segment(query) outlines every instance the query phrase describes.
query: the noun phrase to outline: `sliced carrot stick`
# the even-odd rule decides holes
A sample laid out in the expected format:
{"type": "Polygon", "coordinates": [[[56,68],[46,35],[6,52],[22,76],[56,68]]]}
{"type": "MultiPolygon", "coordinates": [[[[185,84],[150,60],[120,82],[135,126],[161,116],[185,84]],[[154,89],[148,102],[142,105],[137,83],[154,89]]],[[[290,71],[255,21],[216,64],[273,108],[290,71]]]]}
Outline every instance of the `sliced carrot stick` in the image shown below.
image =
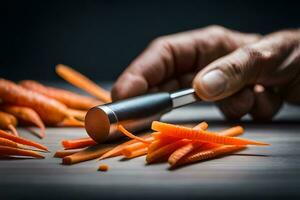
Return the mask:
{"type": "Polygon", "coordinates": [[[161,138],[157,140],[154,140],[148,147],[148,152],[149,154],[162,147],[171,143],[173,143],[179,140],[180,140],[180,138],[172,137],[163,137],[165,138],[161,138]]]}
{"type": "Polygon", "coordinates": [[[96,145],[97,143],[92,139],[88,137],[89,138],[82,138],[70,140],[62,140],[62,143],[61,141],[62,146],[66,149],[73,149],[84,148],[90,146],[96,145]]]}
{"type": "Polygon", "coordinates": [[[127,155],[131,155],[132,152],[142,149],[146,148],[148,149],[149,144],[138,142],[140,143],[136,143],[134,144],[123,148],[121,153],[125,156],[127,155]]]}
{"type": "Polygon", "coordinates": [[[194,130],[203,129],[201,130],[205,130],[209,127],[208,126],[207,122],[204,121],[200,123],[194,127],[193,128],[194,130]]]}
{"type": "Polygon", "coordinates": [[[0,136],[0,145],[3,146],[16,147],[17,149],[18,145],[16,142],[15,142],[5,138],[1,138],[0,136]]]}
{"type": "Polygon", "coordinates": [[[150,143],[150,142],[141,137],[136,136],[131,133],[124,128],[123,125],[119,124],[118,125],[117,127],[118,131],[119,131],[128,137],[132,139],[135,139],[141,142],[146,143],[150,143]]]}
{"type": "Polygon", "coordinates": [[[15,116],[16,117],[20,120],[33,123],[35,125],[40,128],[41,131],[40,132],[39,137],[42,138],[45,136],[45,126],[38,114],[37,115],[36,111],[30,108],[26,107],[11,105],[5,104],[0,107],[0,109],[15,116]]]}
{"type": "Polygon", "coordinates": [[[44,158],[44,156],[36,152],[31,150],[27,150],[13,147],[4,146],[0,146],[0,155],[18,156],[25,156],[37,158],[44,158]]]}
{"type": "Polygon", "coordinates": [[[146,157],[146,160],[148,164],[156,161],[163,157],[167,156],[171,154],[177,149],[185,145],[191,141],[185,139],[181,139],[181,140],[171,143],[160,148],[156,150],[151,153],[148,153],[146,157]]]}
{"type": "Polygon", "coordinates": [[[130,140],[117,146],[111,150],[102,155],[99,159],[100,160],[104,160],[102,159],[113,157],[118,156],[122,154],[121,151],[122,153],[123,147],[124,147],[128,145],[133,144],[138,142],[140,142],[134,139],[133,139],[131,140],[130,140]]]}
{"type": "Polygon", "coordinates": [[[164,134],[171,136],[193,140],[199,140],[204,142],[208,142],[221,144],[234,145],[269,145],[269,144],[261,142],[249,140],[247,139],[230,137],[218,135],[217,134],[206,131],[200,130],[202,129],[196,130],[194,130],[190,128],[165,123],[154,121],[152,124],[152,129],[156,131],[158,131],[164,134]]]}
{"type": "Polygon", "coordinates": [[[70,155],[74,154],[82,150],[80,149],[81,150],[75,149],[77,150],[73,150],[61,151],[56,151],[53,157],[59,158],[63,158],[70,155]]]}
{"type": "MultiPolygon", "coordinates": [[[[232,145],[218,145],[218,146],[211,149],[205,150],[201,150],[200,148],[200,151],[193,152],[189,155],[186,156],[188,157],[185,157],[176,164],[176,166],[192,163],[197,162],[203,160],[210,159],[216,157],[221,156],[234,152],[242,150],[246,148],[246,146],[232,145]]],[[[173,167],[175,166],[174,164],[173,167]]]]}
{"type": "MultiPolygon", "coordinates": [[[[204,145],[204,148],[202,148],[204,151],[205,146],[206,148],[210,148],[209,146],[207,147],[207,145],[205,143],[201,142],[192,142],[178,149],[170,155],[168,161],[170,165],[174,165],[182,158],[194,150],[200,147],[201,146],[203,147],[204,145]]],[[[237,136],[243,133],[244,129],[242,127],[238,126],[237,126],[225,130],[218,133],[218,135],[229,136],[237,136]]]]}
{"type": "Polygon", "coordinates": [[[101,164],[98,169],[98,171],[108,171],[109,170],[109,166],[105,164],[101,164]]]}
{"type": "Polygon", "coordinates": [[[58,64],[56,67],[56,73],[61,77],[73,85],[85,91],[94,96],[100,100],[106,103],[111,102],[110,93],[104,89],[99,86],[88,78],[82,74],[67,66],[66,65],[58,64]]]}
{"type": "Polygon", "coordinates": [[[9,134],[6,132],[2,130],[0,130],[0,137],[8,139],[17,143],[29,146],[35,147],[42,150],[48,151],[48,148],[46,147],[45,146],[33,141],[25,139],[21,137],[16,136],[9,134]]]}
{"type": "Polygon", "coordinates": [[[101,144],[93,146],[92,146],[85,149],[81,151],[71,155],[63,158],[63,164],[67,165],[71,165],[77,163],[90,160],[99,158],[100,157],[105,153],[109,151],[115,147],[117,145],[113,144],[101,144]]]}
{"type": "Polygon", "coordinates": [[[6,112],[4,112],[0,111],[0,128],[3,129],[10,130],[14,135],[19,136],[19,135],[16,129],[14,128],[16,127],[18,122],[16,117],[13,115],[6,112]]]}
{"type": "Polygon", "coordinates": [[[87,110],[93,107],[98,105],[103,104],[103,102],[96,100],[96,99],[81,95],[77,94],[73,92],[58,88],[53,87],[45,86],[42,84],[32,80],[23,80],[18,84],[25,88],[39,93],[51,98],[55,99],[60,102],[66,105],[67,107],[75,109],[87,110]]]}
{"type": "Polygon", "coordinates": [[[141,156],[146,155],[148,151],[148,148],[146,147],[138,149],[137,150],[128,152],[122,151],[124,156],[127,158],[133,158],[141,156]]]}

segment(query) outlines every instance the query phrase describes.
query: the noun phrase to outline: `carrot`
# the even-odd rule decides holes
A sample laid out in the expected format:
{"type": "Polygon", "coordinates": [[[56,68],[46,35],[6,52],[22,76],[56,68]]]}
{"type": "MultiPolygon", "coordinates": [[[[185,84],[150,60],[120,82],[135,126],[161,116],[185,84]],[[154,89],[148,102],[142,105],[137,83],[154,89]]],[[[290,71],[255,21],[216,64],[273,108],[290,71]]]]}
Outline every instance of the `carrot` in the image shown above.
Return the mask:
{"type": "Polygon", "coordinates": [[[128,137],[132,139],[135,139],[141,142],[146,143],[150,143],[150,142],[140,137],[134,135],[128,131],[122,126],[124,125],[118,124],[117,128],[118,130],[119,131],[128,137]]]}
{"type": "Polygon", "coordinates": [[[68,112],[73,116],[75,117],[73,118],[80,120],[80,121],[84,121],[85,119],[85,117],[87,112],[86,110],[82,110],[70,109],[69,107],[68,112]]]}
{"type": "Polygon", "coordinates": [[[149,145],[144,143],[138,142],[140,143],[136,143],[132,145],[126,146],[122,149],[121,153],[125,156],[128,157],[126,156],[131,155],[132,152],[142,149],[147,148],[148,151],[148,147],[149,145]]]}
{"type": "Polygon", "coordinates": [[[46,86],[42,85],[42,84],[32,80],[23,80],[18,84],[25,88],[36,92],[46,96],[50,98],[56,99],[58,101],[66,105],[67,107],[75,109],[87,110],[93,107],[104,103],[102,102],[97,100],[89,97],[77,94],[73,92],[62,89],[46,86]]]}
{"type": "Polygon", "coordinates": [[[82,74],[67,66],[66,65],[58,64],[56,67],[56,73],[61,77],[70,83],[79,88],[94,96],[100,100],[106,103],[112,102],[111,101],[110,92],[107,91],[99,86],[88,78],[82,74]]]}
{"type": "Polygon", "coordinates": [[[155,120],[152,124],[152,129],[156,131],[160,131],[162,133],[170,136],[174,136],[179,138],[183,138],[193,140],[199,140],[203,142],[208,142],[221,144],[234,145],[268,145],[270,144],[250,140],[241,138],[237,138],[219,135],[206,131],[200,129],[198,130],[194,130],[190,128],[164,123],[156,121],[155,120]]]}
{"type": "MultiPolygon", "coordinates": [[[[246,148],[246,146],[234,145],[219,145],[215,147],[210,149],[197,151],[193,152],[189,155],[186,156],[188,157],[185,157],[177,163],[176,166],[187,164],[209,159],[216,157],[225,155],[233,152],[242,150],[246,148]]],[[[172,165],[173,168],[175,165],[172,165]]]]}
{"type": "Polygon", "coordinates": [[[19,135],[16,129],[15,128],[17,125],[17,120],[15,116],[11,114],[4,112],[0,111],[0,128],[3,129],[10,130],[13,134],[17,136],[19,135]]]}
{"type": "Polygon", "coordinates": [[[59,127],[85,127],[84,122],[80,121],[79,121],[74,117],[68,117],[70,118],[66,118],[62,121],[57,124],[55,124],[59,127]]]}
{"type": "Polygon", "coordinates": [[[30,122],[34,124],[38,127],[39,127],[41,131],[40,132],[39,137],[42,138],[45,136],[45,126],[38,114],[32,109],[30,108],[19,106],[17,106],[5,104],[0,107],[0,109],[15,116],[16,117],[20,120],[27,121],[25,122],[30,122]]]}
{"type": "Polygon", "coordinates": [[[194,130],[203,129],[201,130],[205,130],[209,127],[208,126],[207,122],[204,121],[200,123],[194,127],[193,128],[194,130]]]}
{"type": "Polygon", "coordinates": [[[88,137],[89,138],[82,138],[70,140],[64,140],[61,142],[63,147],[66,149],[75,149],[82,148],[95,145],[97,144],[94,140],[88,137]]]}
{"type": "Polygon", "coordinates": [[[151,153],[148,153],[146,157],[146,160],[148,164],[156,161],[165,156],[167,156],[174,152],[177,149],[185,145],[191,141],[184,139],[182,139],[164,146],[156,150],[151,153]]]}
{"type": "Polygon", "coordinates": [[[13,147],[4,146],[0,146],[0,155],[17,156],[25,156],[37,158],[44,158],[44,156],[36,152],[31,150],[27,150],[13,147]]]}
{"type": "MultiPolygon", "coordinates": [[[[170,165],[174,165],[182,158],[197,148],[198,148],[201,146],[208,146],[204,144],[206,143],[198,142],[192,142],[178,149],[174,152],[171,155],[168,160],[168,161],[170,165]]],[[[225,130],[218,133],[218,135],[229,136],[236,136],[243,133],[244,129],[242,127],[238,126],[237,126],[225,130]]]]}
{"type": "Polygon", "coordinates": [[[0,138],[0,146],[3,146],[16,147],[17,149],[18,145],[17,143],[12,141],[5,138],[0,138]]]}
{"type": "Polygon", "coordinates": [[[114,148],[115,145],[113,144],[102,144],[100,145],[92,146],[85,149],[69,156],[64,157],[63,160],[63,164],[67,165],[71,165],[77,163],[94,159],[98,158],[104,154],[105,153],[114,148]]]}
{"type": "Polygon", "coordinates": [[[59,158],[63,158],[70,155],[74,154],[80,151],[82,151],[77,149],[75,150],[61,151],[56,151],[53,157],[59,158]]]}
{"type": "Polygon", "coordinates": [[[167,138],[163,138],[153,141],[148,147],[148,153],[151,153],[160,148],[164,146],[177,141],[181,139],[179,138],[174,137],[171,137],[167,138]]]}
{"type": "Polygon", "coordinates": [[[34,147],[42,150],[48,151],[47,147],[44,146],[36,142],[25,139],[24,138],[9,134],[6,132],[2,130],[0,130],[0,138],[5,138],[15,142],[21,144],[34,147]]]}
{"type": "Polygon", "coordinates": [[[147,147],[143,147],[143,148],[138,149],[134,151],[127,152],[123,151],[123,155],[127,158],[130,159],[128,158],[133,158],[141,156],[146,155],[148,151],[148,148],[147,147]]]}
{"type": "Polygon", "coordinates": [[[125,148],[125,146],[139,142],[140,141],[138,141],[134,139],[130,140],[117,146],[111,150],[102,155],[99,159],[99,160],[103,160],[103,159],[117,156],[121,155],[121,153],[123,149],[124,146],[125,148]]]}
{"type": "Polygon", "coordinates": [[[67,107],[63,104],[55,100],[38,93],[28,90],[10,81],[4,79],[0,79],[0,98],[3,102],[13,104],[19,106],[29,107],[35,110],[41,118],[43,122],[49,125],[56,125],[61,122],[66,118],[72,117],[68,112],[67,107]]]}
{"type": "Polygon", "coordinates": [[[105,164],[101,164],[98,169],[98,171],[108,171],[109,170],[109,166],[105,164]]]}

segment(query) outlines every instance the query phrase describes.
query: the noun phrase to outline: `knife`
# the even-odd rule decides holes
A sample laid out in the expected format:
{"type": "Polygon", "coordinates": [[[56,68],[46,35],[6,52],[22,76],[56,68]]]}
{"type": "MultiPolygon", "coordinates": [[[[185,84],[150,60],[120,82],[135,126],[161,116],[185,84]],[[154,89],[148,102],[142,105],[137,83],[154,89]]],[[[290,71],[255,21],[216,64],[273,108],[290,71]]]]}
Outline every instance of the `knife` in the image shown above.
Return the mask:
{"type": "Polygon", "coordinates": [[[108,140],[113,140],[121,136],[117,129],[117,126],[120,122],[128,131],[139,131],[150,127],[152,121],[159,120],[162,115],[174,109],[194,102],[199,99],[196,95],[194,89],[190,88],[171,93],[163,92],[143,95],[98,106],[91,108],[87,113],[85,119],[85,128],[89,136],[99,144],[108,140]]]}

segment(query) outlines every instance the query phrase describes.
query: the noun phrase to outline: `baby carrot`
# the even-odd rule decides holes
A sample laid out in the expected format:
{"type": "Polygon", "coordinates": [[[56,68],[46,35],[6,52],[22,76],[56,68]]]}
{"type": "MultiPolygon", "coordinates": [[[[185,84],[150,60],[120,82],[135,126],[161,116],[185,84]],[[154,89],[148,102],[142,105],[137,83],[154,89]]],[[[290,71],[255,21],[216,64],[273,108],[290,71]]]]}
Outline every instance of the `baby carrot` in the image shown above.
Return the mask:
{"type": "Polygon", "coordinates": [[[74,154],[82,150],[80,149],[81,150],[76,149],[76,150],[61,151],[56,151],[53,157],[59,158],[63,158],[70,155],[74,154]]]}
{"type": "Polygon", "coordinates": [[[123,155],[127,158],[128,158],[128,159],[137,157],[142,156],[147,154],[148,150],[148,149],[147,147],[143,147],[143,148],[138,149],[134,151],[126,152],[123,151],[123,155]]]}
{"type": "MultiPolygon", "coordinates": [[[[234,145],[219,145],[215,147],[210,149],[197,151],[192,153],[186,157],[185,157],[176,164],[176,166],[192,163],[197,162],[203,160],[210,159],[216,157],[225,155],[233,152],[242,150],[246,148],[246,146],[234,145]]],[[[173,166],[174,168],[174,165],[173,166]]]]}
{"type": "Polygon", "coordinates": [[[82,148],[95,145],[97,144],[94,140],[88,137],[89,138],[82,138],[70,140],[64,140],[61,142],[63,147],[66,149],[75,149],[82,148]]]}
{"type": "Polygon", "coordinates": [[[88,78],[82,74],[67,66],[66,65],[58,64],[56,67],[56,73],[61,77],[70,83],[85,91],[94,96],[100,100],[106,103],[111,102],[110,92],[107,91],[99,86],[88,78]]]}
{"type": "Polygon", "coordinates": [[[71,165],[77,163],[94,159],[98,158],[104,154],[105,153],[114,148],[115,145],[113,144],[100,144],[102,145],[97,145],[89,147],[83,150],[69,156],[64,157],[63,160],[63,164],[67,165],[71,165]]]}
{"type": "Polygon", "coordinates": [[[11,134],[9,134],[6,132],[2,130],[0,130],[0,137],[8,139],[17,143],[29,146],[35,147],[42,150],[48,151],[47,147],[44,146],[36,142],[25,139],[21,137],[16,136],[11,134]]]}
{"type": "Polygon", "coordinates": [[[0,111],[0,128],[3,129],[10,130],[13,134],[17,136],[19,135],[16,129],[15,128],[17,125],[17,120],[15,116],[11,114],[4,112],[0,111]]]}
{"type": "Polygon", "coordinates": [[[31,150],[27,150],[13,147],[4,146],[0,146],[0,155],[17,156],[25,156],[37,158],[44,158],[44,156],[36,152],[31,150]]]}
{"type": "Polygon", "coordinates": [[[27,107],[17,106],[5,104],[0,107],[0,109],[15,116],[16,117],[20,120],[33,123],[35,125],[40,128],[41,132],[40,131],[39,137],[43,138],[45,135],[45,126],[38,114],[37,114],[35,110],[32,109],[27,107]]]}
{"type": "Polygon", "coordinates": [[[152,129],[156,131],[159,131],[164,134],[177,137],[182,138],[193,140],[199,140],[203,142],[208,142],[221,144],[234,145],[270,145],[266,143],[249,140],[247,139],[230,137],[219,135],[199,129],[200,130],[194,130],[190,128],[165,123],[154,121],[152,124],[152,129]]]}
{"type": "Polygon", "coordinates": [[[146,143],[150,143],[149,141],[145,140],[145,139],[134,135],[128,131],[122,126],[124,125],[118,124],[117,128],[118,130],[119,131],[128,137],[132,139],[135,139],[141,142],[146,143]]]}
{"type": "Polygon", "coordinates": [[[93,107],[104,103],[102,102],[97,100],[89,97],[77,94],[73,92],[62,89],[46,86],[42,85],[42,84],[32,80],[23,80],[18,84],[25,88],[39,93],[51,98],[55,99],[60,102],[66,105],[67,107],[75,109],[87,110],[93,107]]]}

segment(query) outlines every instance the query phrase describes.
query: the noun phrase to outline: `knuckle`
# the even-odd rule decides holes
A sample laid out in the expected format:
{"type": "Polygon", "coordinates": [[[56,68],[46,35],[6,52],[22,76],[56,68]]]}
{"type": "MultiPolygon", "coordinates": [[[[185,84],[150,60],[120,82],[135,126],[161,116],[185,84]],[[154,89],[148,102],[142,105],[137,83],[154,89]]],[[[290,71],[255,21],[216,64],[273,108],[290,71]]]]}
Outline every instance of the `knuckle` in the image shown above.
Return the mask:
{"type": "Polygon", "coordinates": [[[160,37],[159,37],[153,40],[150,44],[150,46],[155,47],[161,48],[165,48],[170,46],[170,43],[166,36],[162,36],[160,37]]]}
{"type": "Polygon", "coordinates": [[[249,58],[255,62],[267,62],[274,56],[272,51],[270,50],[264,50],[259,48],[252,45],[248,45],[250,46],[243,47],[242,50],[245,54],[249,56],[249,58]]]}
{"type": "Polygon", "coordinates": [[[222,35],[229,32],[230,31],[226,28],[222,26],[218,25],[211,25],[206,28],[208,31],[217,35],[222,35]]]}

